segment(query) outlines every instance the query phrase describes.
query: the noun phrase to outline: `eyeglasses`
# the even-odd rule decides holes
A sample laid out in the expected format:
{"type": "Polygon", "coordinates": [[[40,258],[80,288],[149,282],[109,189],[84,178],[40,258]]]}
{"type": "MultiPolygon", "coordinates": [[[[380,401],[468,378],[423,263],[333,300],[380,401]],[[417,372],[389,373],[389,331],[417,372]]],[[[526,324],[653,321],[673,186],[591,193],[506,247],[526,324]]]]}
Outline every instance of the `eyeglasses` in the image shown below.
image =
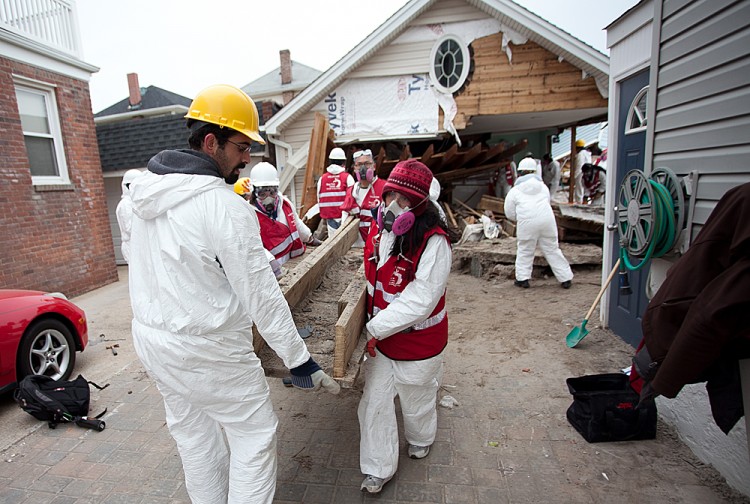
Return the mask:
{"type": "Polygon", "coordinates": [[[265,196],[269,195],[272,196],[276,196],[278,192],[278,188],[274,187],[264,187],[262,188],[257,188],[256,187],[255,192],[257,196],[265,196]]]}
{"type": "Polygon", "coordinates": [[[249,153],[251,149],[251,145],[245,145],[237,143],[227,139],[226,141],[236,146],[242,154],[249,153]]]}
{"type": "Polygon", "coordinates": [[[370,168],[374,166],[374,162],[370,161],[364,161],[366,162],[356,163],[354,165],[357,169],[366,168],[370,168]]]}
{"type": "Polygon", "coordinates": [[[360,157],[363,156],[372,156],[372,153],[370,149],[366,149],[354,152],[353,156],[353,160],[355,160],[360,157]]]}

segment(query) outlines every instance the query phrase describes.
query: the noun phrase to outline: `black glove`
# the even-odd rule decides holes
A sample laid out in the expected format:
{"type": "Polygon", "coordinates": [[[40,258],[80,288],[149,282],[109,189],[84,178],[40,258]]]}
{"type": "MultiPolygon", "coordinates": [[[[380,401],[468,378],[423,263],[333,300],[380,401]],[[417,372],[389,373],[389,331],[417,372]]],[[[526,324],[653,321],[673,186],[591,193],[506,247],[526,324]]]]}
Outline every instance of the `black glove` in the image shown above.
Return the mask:
{"type": "Polygon", "coordinates": [[[292,385],[296,388],[307,390],[317,390],[321,387],[327,391],[335,395],[340,392],[340,385],[323,371],[317,363],[311,357],[307,362],[290,370],[291,374],[292,385]]]}

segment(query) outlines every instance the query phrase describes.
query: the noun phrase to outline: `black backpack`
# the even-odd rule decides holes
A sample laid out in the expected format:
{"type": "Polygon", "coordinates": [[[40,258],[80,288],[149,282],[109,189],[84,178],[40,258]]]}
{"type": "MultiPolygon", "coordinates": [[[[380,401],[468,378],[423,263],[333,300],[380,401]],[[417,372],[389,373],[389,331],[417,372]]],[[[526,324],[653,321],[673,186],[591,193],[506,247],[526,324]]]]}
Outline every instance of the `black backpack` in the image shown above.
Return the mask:
{"type": "Polygon", "coordinates": [[[23,410],[40,420],[47,421],[50,428],[55,428],[58,423],[65,423],[72,422],[81,427],[103,431],[106,425],[104,421],[99,420],[106,412],[106,410],[94,418],[88,418],[90,395],[89,384],[100,390],[106,388],[108,384],[103,387],[88,381],[80,375],[73,381],[54,380],[48,376],[40,375],[29,375],[22,379],[14,393],[14,399],[23,410]]]}

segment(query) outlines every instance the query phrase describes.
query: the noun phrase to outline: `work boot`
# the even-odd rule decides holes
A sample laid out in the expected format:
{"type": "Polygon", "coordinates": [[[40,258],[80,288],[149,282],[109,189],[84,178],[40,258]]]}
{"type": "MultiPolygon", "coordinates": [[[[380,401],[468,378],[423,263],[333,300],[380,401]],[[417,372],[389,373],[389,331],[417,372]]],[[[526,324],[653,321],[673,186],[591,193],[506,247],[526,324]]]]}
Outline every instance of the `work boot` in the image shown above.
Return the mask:
{"type": "Polygon", "coordinates": [[[361,491],[367,492],[371,494],[375,494],[380,492],[385,484],[391,479],[385,479],[370,475],[366,475],[366,476],[361,485],[361,491]]]}
{"type": "Polygon", "coordinates": [[[418,446],[409,444],[408,449],[408,454],[410,458],[415,459],[423,459],[429,454],[431,446],[418,446]]]}
{"type": "Polygon", "coordinates": [[[530,285],[528,280],[518,281],[520,280],[515,280],[514,283],[515,286],[522,288],[530,288],[530,285]]]}
{"type": "Polygon", "coordinates": [[[572,284],[571,280],[569,280],[561,283],[561,287],[564,289],[568,289],[570,288],[572,284]]]}

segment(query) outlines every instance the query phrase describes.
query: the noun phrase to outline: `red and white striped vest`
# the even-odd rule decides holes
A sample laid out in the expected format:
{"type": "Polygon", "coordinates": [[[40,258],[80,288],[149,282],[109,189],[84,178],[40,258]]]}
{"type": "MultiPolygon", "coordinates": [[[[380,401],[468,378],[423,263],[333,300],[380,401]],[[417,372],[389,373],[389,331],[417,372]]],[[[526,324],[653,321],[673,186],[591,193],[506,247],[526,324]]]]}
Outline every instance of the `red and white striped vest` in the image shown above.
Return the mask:
{"type": "MultiPolygon", "coordinates": [[[[426,233],[420,246],[405,258],[401,256],[390,256],[382,267],[377,268],[377,251],[379,234],[373,230],[365,242],[365,272],[367,280],[367,292],[366,307],[371,318],[394,301],[405,288],[415,277],[419,261],[429,238],[437,233],[447,240],[448,236],[441,228],[435,227],[426,233]]],[[[448,319],[445,304],[445,291],[434,309],[426,319],[415,324],[406,330],[378,341],[377,348],[386,356],[394,360],[421,360],[433,357],[441,353],[447,344],[448,336],[448,319]]]]}
{"type": "Polygon", "coordinates": [[[300,238],[295,221],[294,212],[288,200],[281,198],[281,211],[283,211],[287,221],[287,225],[272,219],[266,214],[259,210],[255,211],[258,217],[260,228],[260,232],[263,245],[277,260],[282,265],[290,259],[303,254],[306,249],[300,238]]]}
{"type": "Polygon", "coordinates": [[[360,219],[359,230],[363,240],[366,240],[370,230],[370,225],[376,216],[373,209],[377,209],[382,200],[382,193],[385,181],[377,177],[372,183],[361,205],[358,205],[353,195],[353,190],[357,185],[352,186],[348,188],[345,200],[340,209],[347,212],[360,219]]]}
{"type": "Polygon", "coordinates": [[[320,217],[324,219],[337,219],[341,217],[341,206],[344,202],[347,192],[347,182],[349,175],[345,170],[338,174],[324,173],[321,178],[320,191],[318,195],[318,201],[320,217]]]}

